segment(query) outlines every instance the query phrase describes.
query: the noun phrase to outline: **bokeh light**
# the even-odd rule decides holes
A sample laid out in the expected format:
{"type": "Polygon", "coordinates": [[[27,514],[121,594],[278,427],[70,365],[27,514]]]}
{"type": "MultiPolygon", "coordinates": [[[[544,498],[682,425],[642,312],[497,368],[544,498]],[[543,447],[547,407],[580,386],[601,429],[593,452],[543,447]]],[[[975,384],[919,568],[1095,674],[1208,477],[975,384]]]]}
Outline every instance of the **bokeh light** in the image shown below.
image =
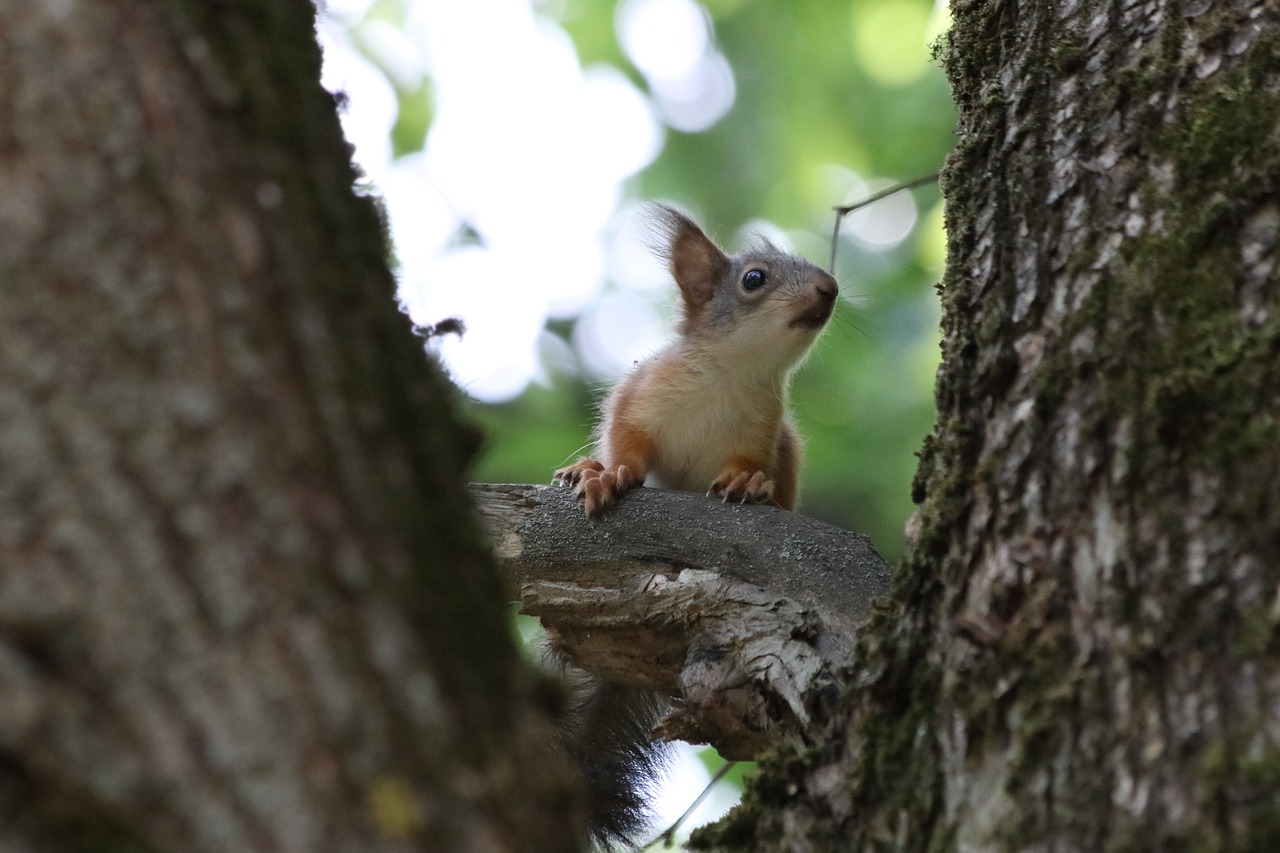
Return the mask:
{"type": "Polygon", "coordinates": [[[618,70],[605,66],[582,69],[572,42],[560,27],[535,14],[526,0],[472,0],[466,3],[406,4],[400,39],[390,35],[384,22],[375,21],[355,31],[378,47],[393,46],[386,63],[412,75],[412,55],[423,57],[421,71],[430,75],[434,114],[422,153],[393,160],[389,138],[396,119],[396,93],[388,76],[362,56],[342,15],[358,18],[366,9],[359,3],[336,5],[318,29],[325,55],[323,84],[348,95],[343,128],[356,147],[356,160],[385,198],[400,271],[401,299],[415,322],[426,325],[455,314],[466,319],[468,334],[442,342],[441,357],[459,385],[477,399],[496,401],[514,398],[539,374],[537,338],[548,317],[572,317],[600,293],[604,283],[604,235],[620,199],[622,182],[651,162],[662,146],[662,129],[647,98],[618,70]]]}
{"type": "Polygon", "coordinates": [[[691,0],[624,0],[616,10],[616,24],[619,41],[627,56],[646,79],[660,116],[671,128],[688,133],[701,132],[717,123],[732,107],[736,93],[733,72],[726,59],[713,46],[709,18],[701,6],[691,0]]]}
{"type": "Polygon", "coordinates": [[[869,75],[887,85],[900,86],[914,81],[929,71],[930,61],[928,38],[931,16],[929,11],[919,3],[905,3],[894,0],[855,0],[852,5],[852,32],[855,55],[864,69],[869,75]]]}

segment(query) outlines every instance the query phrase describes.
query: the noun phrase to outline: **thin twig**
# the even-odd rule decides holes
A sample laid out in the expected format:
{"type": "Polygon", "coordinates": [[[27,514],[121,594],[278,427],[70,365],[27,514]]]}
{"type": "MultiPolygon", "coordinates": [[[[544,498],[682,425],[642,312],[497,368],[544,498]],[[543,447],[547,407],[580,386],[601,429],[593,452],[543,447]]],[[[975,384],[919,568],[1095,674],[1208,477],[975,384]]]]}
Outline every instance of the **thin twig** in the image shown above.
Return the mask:
{"type": "Polygon", "coordinates": [[[884,199],[901,191],[907,190],[933,182],[938,179],[940,172],[937,171],[918,177],[903,183],[897,184],[872,194],[859,201],[847,206],[838,206],[834,208],[836,213],[831,243],[830,263],[829,272],[834,276],[839,231],[844,217],[854,211],[884,199]]]}
{"type": "Polygon", "coordinates": [[[662,840],[664,847],[671,847],[674,842],[675,832],[704,801],[709,795],[714,786],[720,781],[737,762],[728,761],[718,769],[704,789],[679,818],[645,847],[645,849],[662,840]]]}

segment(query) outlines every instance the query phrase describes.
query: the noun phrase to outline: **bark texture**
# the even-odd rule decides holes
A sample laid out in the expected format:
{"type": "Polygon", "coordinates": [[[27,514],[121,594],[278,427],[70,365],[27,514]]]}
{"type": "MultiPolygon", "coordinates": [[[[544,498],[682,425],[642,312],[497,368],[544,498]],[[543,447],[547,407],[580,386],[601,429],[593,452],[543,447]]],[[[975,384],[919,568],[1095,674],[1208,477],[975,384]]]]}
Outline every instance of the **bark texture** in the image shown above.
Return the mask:
{"type": "Polygon", "coordinates": [[[538,617],[558,638],[557,645],[575,664],[615,684],[645,689],[677,703],[657,728],[661,738],[713,744],[728,760],[754,759],[770,748],[807,745],[815,719],[825,716],[844,679],[857,632],[888,585],[888,567],[866,538],[774,507],[731,505],[690,493],[648,489],[635,490],[602,520],[588,519],[569,488],[526,485],[473,485],[470,489],[493,540],[497,557],[525,613],[538,617]]]}
{"type": "Polygon", "coordinates": [[[310,0],[246,4],[133,0],[0,0],[0,826],[0,850],[573,850],[578,809],[566,771],[542,752],[549,725],[534,707],[508,636],[500,586],[465,500],[462,474],[475,439],[455,424],[450,391],[396,310],[380,222],[369,200],[357,197],[332,98],[321,90],[310,0]]]}
{"type": "Polygon", "coordinates": [[[1276,273],[1280,204],[1280,6],[1263,0],[1020,0],[962,2],[943,54],[960,110],[959,143],[944,176],[950,248],[943,286],[944,334],[936,429],[928,439],[916,483],[915,543],[896,579],[895,611],[874,620],[859,654],[860,684],[816,750],[775,757],[736,815],[699,839],[704,848],[771,850],[1280,850],[1280,282],[1276,273]]]}

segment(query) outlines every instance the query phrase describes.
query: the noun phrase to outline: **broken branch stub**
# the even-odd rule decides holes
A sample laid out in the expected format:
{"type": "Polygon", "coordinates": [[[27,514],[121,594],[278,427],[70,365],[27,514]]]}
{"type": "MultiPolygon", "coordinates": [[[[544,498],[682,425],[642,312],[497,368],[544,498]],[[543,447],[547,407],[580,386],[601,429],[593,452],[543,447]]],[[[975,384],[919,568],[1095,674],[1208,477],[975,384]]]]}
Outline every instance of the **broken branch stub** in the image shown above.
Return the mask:
{"type": "Polygon", "coordinates": [[[652,690],[672,697],[676,709],[661,721],[655,733],[661,737],[715,745],[727,759],[749,759],[782,742],[802,742],[815,710],[840,689],[842,668],[849,662],[857,630],[869,614],[872,602],[887,591],[890,569],[866,538],[802,516],[769,507],[727,505],[689,493],[643,489],[631,493],[603,520],[588,520],[569,489],[543,486],[475,484],[471,489],[513,596],[520,599],[523,612],[541,619],[574,663],[610,681],[652,690]]]}

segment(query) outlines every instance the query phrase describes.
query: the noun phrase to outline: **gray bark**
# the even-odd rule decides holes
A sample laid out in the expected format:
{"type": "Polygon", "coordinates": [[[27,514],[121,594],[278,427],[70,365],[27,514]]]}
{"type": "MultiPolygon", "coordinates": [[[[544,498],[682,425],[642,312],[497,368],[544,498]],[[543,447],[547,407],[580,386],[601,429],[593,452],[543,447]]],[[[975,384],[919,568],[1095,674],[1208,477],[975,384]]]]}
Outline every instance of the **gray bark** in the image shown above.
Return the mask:
{"type": "Polygon", "coordinates": [[[823,745],[769,761],[741,811],[700,839],[703,847],[727,850],[1268,850],[1280,848],[1280,616],[1280,282],[1276,271],[1280,200],[1280,8],[1264,0],[1110,2],[958,2],[944,58],[960,109],[959,144],[944,174],[949,239],[937,425],[925,448],[915,490],[920,505],[912,548],[898,574],[893,612],[873,621],[858,652],[858,688],[830,722],[823,745]]]}
{"type": "Polygon", "coordinates": [[[660,737],[714,745],[727,759],[754,759],[770,748],[805,745],[814,722],[842,687],[858,628],[867,620],[873,603],[887,593],[888,567],[866,538],[773,507],[732,505],[691,493],[636,489],[602,520],[588,519],[568,488],[518,485],[473,485],[471,489],[512,592],[528,615],[538,616],[559,638],[558,646],[579,666],[615,683],[642,688],[677,700],[677,706],[658,727],[660,737]]]}
{"type": "Polygon", "coordinates": [[[0,844],[0,850],[163,849],[197,851],[449,850],[570,850],[583,817],[566,770],[544,750],[549,727],[510,643],[499,583],[465,499],[463,470],[476,440],[456,424],[450,389],[398,313],[378,219],[367,199],[358,199],[331,97],[319,88],[313,5],[307,0],[253,3],[0,1],[0,844]]]}

